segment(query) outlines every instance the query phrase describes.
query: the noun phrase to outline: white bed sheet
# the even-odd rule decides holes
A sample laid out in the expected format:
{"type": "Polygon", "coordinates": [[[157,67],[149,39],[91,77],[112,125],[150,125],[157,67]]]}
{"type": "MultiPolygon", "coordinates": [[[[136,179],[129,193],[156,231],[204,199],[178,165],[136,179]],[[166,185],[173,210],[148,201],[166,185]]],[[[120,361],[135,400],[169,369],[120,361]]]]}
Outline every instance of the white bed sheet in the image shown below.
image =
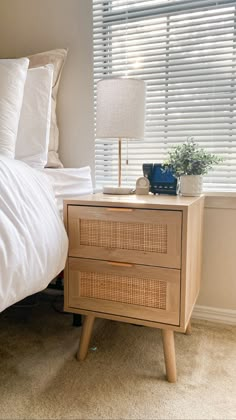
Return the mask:
{"type": "Polygon", "coordinates": [[[75,198],[79,196],[79,195],[88,194],[93,192],[93,188],[91,176],[91,171],[90,167],[86,166],[81,168],[63,168],[55,169],[45,168],[41,171],[46,174],[50,181],[52,185],[54,192],[56,200],[57,205],[59,209],[62,218],[63,204],[63,199],[71,198],[75,198]]]}
{"type": "Polygon", "coordinates": [[[7,307],[20,300],[47,287],[50,281],[64,268],[68,247],[68,241],[65,229],[55,202],[53,190],[47,176],[19,161],[0,156],[0,313],[7,307]]]}

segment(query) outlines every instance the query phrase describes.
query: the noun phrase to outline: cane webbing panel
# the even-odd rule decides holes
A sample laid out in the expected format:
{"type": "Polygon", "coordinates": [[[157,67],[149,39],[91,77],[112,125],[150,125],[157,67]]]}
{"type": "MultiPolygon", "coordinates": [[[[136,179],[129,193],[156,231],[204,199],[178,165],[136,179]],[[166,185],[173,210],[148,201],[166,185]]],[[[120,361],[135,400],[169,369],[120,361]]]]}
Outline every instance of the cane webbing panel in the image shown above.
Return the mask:
{"type": "Polygon", "coordinates": [[[95,220],[81,219],[80,222],[80,241],[81,245],[132,250],[136,250],[143,251],[161,253],[167,253],[167,224],[138,223],[95,220]]]}
{"type": "Polygon", "coordinates": [[[166,282],[152,279],[143,279],[132,277],[122,276],[111,274],[88,272],[80,272],[80,297],[94,298],[117,302],[150,307],[166,310],[166,297],[167,289],[166,282]]]}

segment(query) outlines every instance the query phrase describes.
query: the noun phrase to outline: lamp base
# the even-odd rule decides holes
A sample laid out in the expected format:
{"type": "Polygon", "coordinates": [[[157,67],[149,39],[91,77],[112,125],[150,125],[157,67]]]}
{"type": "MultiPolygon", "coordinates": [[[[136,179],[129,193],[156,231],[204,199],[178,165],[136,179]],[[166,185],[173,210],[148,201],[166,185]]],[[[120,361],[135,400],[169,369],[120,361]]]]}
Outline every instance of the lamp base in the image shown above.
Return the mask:
{"type": "Polygon", "coordinates": [[[105,187],[107,186],[103,187],[103,194],[120,195],[125,195],[132,194],[134,190],[133,188],[129,187],[105,187]]]}

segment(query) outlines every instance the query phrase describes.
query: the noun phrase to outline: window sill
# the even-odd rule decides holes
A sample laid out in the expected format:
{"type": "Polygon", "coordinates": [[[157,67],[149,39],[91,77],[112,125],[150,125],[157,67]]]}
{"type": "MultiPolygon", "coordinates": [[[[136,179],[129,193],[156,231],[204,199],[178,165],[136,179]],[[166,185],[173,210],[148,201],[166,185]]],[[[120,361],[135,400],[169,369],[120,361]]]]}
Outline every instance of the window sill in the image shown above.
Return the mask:
{"type": "Polygon", "coordinates": [[[236,192],[204,192],[205,198],[205,208],[210,209],[219,209],[236,210],[236,192]]]}
{"type": "Polygon", "coordinates": [[[236,197],[236,192],[209,192],[205,191],[207,192],[203,192],[206,198],[207,197],[229,197],[233,198],[231,197],[236,197]]]}

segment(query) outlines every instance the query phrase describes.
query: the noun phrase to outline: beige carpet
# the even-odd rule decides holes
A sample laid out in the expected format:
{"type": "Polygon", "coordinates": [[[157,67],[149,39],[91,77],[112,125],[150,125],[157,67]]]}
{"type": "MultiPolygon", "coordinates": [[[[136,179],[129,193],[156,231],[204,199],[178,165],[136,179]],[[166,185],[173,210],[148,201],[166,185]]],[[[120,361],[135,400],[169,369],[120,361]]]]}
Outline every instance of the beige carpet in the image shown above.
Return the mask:
{"type": "Polygon", "coordinates": [[[33,308],[20,308],[12,307],[0,315],[0,419],[236,419],[236,328],[203,322],[193,322],[193,332],[191,337],[176,333],[176,349],[178,376],[178,384],[170,384],[165,381],[161,335],[159,330],[108,321],[97,321],[92,345],[98,349],[90,351],[86,361],[78,362],[74,357],[77,347],[81,328],[72,327],[72,315],[57,313],[52,306],[52,297],[39,296],[39,303],[33,308]]]}

